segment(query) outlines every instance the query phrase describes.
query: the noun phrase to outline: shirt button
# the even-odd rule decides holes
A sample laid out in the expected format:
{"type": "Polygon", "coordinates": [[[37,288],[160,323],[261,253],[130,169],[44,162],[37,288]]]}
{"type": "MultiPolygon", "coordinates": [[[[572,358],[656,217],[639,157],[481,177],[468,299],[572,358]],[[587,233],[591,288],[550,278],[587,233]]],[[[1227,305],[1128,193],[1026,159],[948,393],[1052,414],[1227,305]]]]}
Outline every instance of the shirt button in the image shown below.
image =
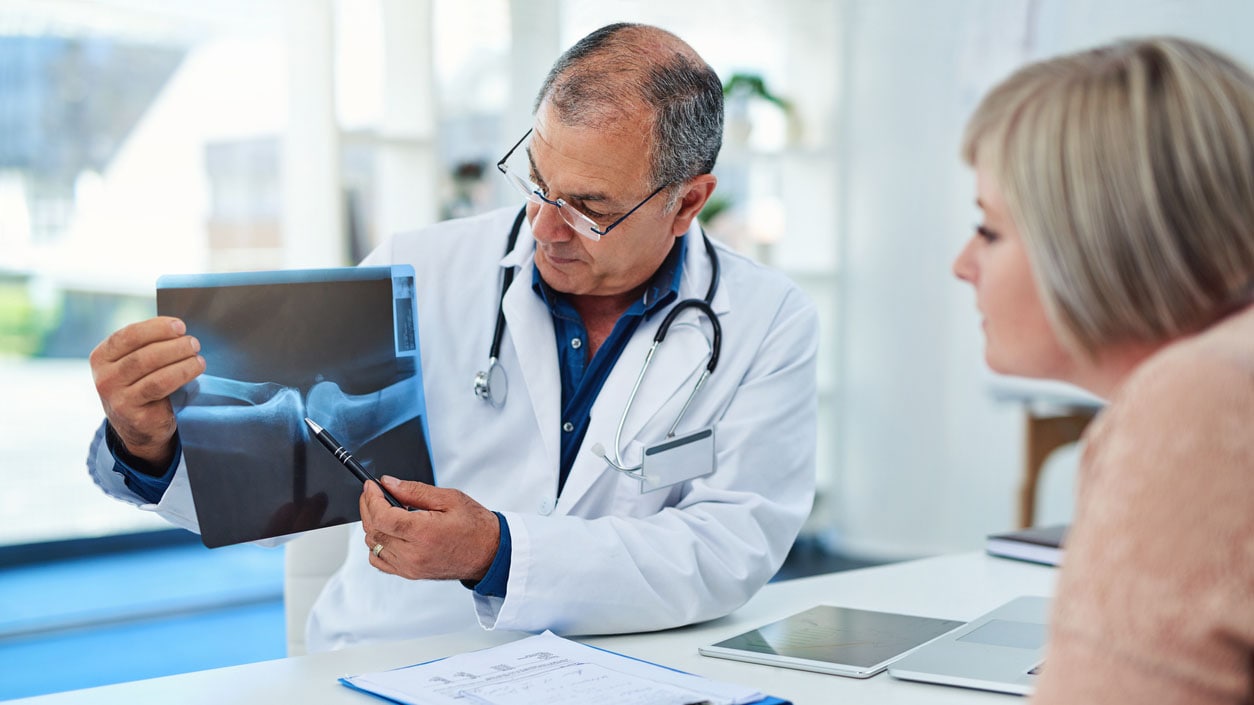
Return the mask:
{"type": "Polygon", "coordinates": [[[572,423],[568,421],[563,424],[562,427],[563,431],[568,433],[573,431],[574,427],[572,423]]]}
{"type": "Polygon", "coordinates": [[[552,513],[555,504],[551,498],[546,498],[541,500],[538,507],[539,513],[546,516],[552,513]]]}
{"type": "Polygon", "coordinates": [[[582,345],[582,340],[577,337],[572,338],[570,344],[573,349],[580,349],[582,345]]]}

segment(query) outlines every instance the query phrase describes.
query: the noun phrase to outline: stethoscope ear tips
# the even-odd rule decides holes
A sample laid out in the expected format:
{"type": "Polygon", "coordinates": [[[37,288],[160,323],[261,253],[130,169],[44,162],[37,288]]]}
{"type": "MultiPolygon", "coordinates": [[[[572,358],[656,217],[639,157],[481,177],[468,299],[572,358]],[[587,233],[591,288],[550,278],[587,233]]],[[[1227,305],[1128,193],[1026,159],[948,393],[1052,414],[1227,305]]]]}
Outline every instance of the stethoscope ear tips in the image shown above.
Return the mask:
{"type": "Polygon", "coordinates": [[[592,453],[605,461],[610,468],[631,476],[638,478],[642,476],[642,466],[628,467],[623,466],[620,462],[610,458],[607,453],[604,445],[598,442],[593,444],[589,450],[592,453]]]}

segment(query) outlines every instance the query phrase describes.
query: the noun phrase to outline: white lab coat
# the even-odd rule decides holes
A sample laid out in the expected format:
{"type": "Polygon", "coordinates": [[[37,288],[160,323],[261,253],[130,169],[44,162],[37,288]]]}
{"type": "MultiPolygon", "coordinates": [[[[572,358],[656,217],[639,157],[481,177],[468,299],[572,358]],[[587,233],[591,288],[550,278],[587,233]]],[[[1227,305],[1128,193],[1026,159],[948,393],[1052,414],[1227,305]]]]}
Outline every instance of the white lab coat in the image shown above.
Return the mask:
{"type": "MultiPolygon", "coordinates": [[[[480,597],[456,582],[410,581],[379,572],[369,565],[360,524],[350,537],[349,558],[329,582],[311,612],[307,632],[310,651],[451,631],[469,626],[573,634],[617,633],[662,629],[723,616],[749,599],[777,571],[812,506],[815,473],[817,316],[812,305],[790,280],[720,246],[721,282],[712,304],[724,328],[720,363],[686,413],[680,432],[715,426],[717,469],[712,475],[642,495],[639,481],[608,468],[590,449],[598,442],[610,449],[626,401],[663,314],[643,322],[626,347],[593,406],[588,431],[561,495],[557,496],[561,389],[551,314],[531,288],[534,240],[525,222],[513,252],[500,256],[517,209],[505,209],[394,237],[369,256],[364,264],[409,263],[415,267],[423,375],[437,485],[460,489],[507,519],[513,543],[506,599],[480,597]],[[509,381],[504,407],[495,408],[472,393],[474,373],[486,368],[498,301],[501,266],[518,268],[503,304],[507,322],[500,358],[509,381]]],[[[636,464],[644,445],[658,442],[674,421],[709,353],[709,326],[695,310],[680,315],[658,351],[634,403],[623,433],[623,460],[636,464]]],[[[695,222],[686,249],[680,298],[702,298],[710,282],[711,265],[695,222]]],[[[189,530],[197,528],[183,464],[160,504],[147,506],[189,530]]],[[[113,461],[98,434],[88,463],[96,480],[109,494],[140,505],[112,468],[113,461]]]]}

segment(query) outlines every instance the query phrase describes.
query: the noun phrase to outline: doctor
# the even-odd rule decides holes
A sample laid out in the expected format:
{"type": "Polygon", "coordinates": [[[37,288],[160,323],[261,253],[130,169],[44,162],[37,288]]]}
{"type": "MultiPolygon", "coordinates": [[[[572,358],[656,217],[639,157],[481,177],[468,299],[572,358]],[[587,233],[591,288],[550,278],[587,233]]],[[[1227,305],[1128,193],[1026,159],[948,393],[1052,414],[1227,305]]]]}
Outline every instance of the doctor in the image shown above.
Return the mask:
{"type": "MultiPolygon", "coordinates": [[[[722,85],[710,67],[682,40],[653,26],[618,24],[592,32],[559,58],[539,92],[533,126],[498,166],[526,206],[444,223],[390,239],[363,264],[409,263],[415,266],[424,376],[437,487],[386,479],[389,490],[418,513],[390,507],[374,485],[363,490],[361,522],[345,563],[329,582],[309,615],[309,650],[452,631],[478,623],[485,628],[589,634],[663,629],[723,616],[749,599],[779,568],[811,507],[814,489],[817,319],[813,307],[792,282],[708,240],[695,219],[717,184],[711,171],[722,143],[722,85]],[[661,329],[666,337],[649,354],[661,329]]],[[[193,531],[197,525],[168,396],[207,368],[180,320],[159,317],[121,329],[92,352],[91,365],[107,419],[92,444],[88,467],[110,495],[158,512],[193,531]]]]}

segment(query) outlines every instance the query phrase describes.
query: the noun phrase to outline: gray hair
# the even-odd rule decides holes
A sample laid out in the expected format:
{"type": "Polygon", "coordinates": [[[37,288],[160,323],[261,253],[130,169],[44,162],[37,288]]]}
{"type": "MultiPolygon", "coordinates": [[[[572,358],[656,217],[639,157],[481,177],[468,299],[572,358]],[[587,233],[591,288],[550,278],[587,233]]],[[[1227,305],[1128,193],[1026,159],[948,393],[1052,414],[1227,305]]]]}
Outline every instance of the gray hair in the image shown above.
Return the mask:
{"type": "Polygon", "coordinates": [[[1118,43],[1029,65],[999,84],[982,101],[967,125],[962,152],[967,162],[987,169],[1004,195],[1010,216],[1021,232],[1048,316],[1064,340],[1092,355],[1099,347],[1121,343],[1160,343],[1204,328],[1247,296],[1254,277],[1254,76],[1231,59],[1198,43],[1176,38],[1154,38],[1118,43]]]}
{"type": "MultiPolygon", "coordinates": [[[[723,88],[717,74],[689,47],[671,33],[646,25],[619,23],[596,29],[565,52],[552,67],[535,100],[536,112],[547,99],[563,124],[596,127],[610,124],[632,113],[632,108],[643,105],[651,112],[652,132],[650,160],[652,187],[678,186],[693,177],[712,171],[722,144],[723,124],[723,88]]],[[[668,208],[673,206],[678,189],[674,188],[668,208]]]]}

